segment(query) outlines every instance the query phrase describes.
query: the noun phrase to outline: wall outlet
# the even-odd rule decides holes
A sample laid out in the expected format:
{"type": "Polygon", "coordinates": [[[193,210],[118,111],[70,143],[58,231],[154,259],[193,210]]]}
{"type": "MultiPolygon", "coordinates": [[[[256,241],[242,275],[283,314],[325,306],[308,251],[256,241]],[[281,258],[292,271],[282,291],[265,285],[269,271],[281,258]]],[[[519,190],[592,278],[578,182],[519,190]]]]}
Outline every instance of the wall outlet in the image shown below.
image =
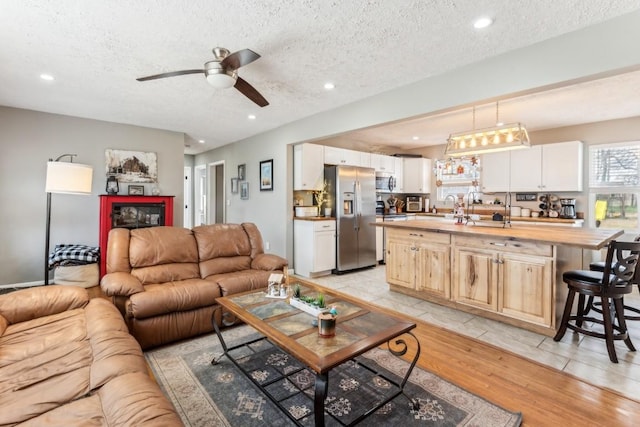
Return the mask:
{"type": "Polygon", "coordinates": [[[270,250],[270,243],[271,242],[267,241],[265,243],[265,250],[270,250]]]}

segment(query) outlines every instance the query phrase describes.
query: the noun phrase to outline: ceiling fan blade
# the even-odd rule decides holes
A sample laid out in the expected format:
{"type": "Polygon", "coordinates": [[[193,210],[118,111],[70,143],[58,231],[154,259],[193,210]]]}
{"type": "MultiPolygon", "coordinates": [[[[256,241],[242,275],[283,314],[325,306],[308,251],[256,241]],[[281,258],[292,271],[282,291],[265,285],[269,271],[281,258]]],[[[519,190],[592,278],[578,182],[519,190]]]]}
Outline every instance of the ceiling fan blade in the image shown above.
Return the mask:
{"type": "Polygon", "coordinates": [[[250,84],[240,77],[237,77],[236,83],[234,87],[251,100],[259,106],[262,107],[269,105],[268,101],[252,86],[250,84]]]}
{"type": "Polygon", "coordinates": [[[221,64],[223,68],[228,69],[235,70],[252,62],[260,58],[260,55],[256,53],[249,49],[245,49],[232,53],[222,60],[221,64]]]}
{"type": "Polygon", "coordinates": [[[170,72],[154,75],[138,78],[135,80],[140,81],[146,81],[156,79],[171,77],[190,74],[204,73],[206,71],[202,69],[194,69],[190,70],[186,70],[170,72]]]}

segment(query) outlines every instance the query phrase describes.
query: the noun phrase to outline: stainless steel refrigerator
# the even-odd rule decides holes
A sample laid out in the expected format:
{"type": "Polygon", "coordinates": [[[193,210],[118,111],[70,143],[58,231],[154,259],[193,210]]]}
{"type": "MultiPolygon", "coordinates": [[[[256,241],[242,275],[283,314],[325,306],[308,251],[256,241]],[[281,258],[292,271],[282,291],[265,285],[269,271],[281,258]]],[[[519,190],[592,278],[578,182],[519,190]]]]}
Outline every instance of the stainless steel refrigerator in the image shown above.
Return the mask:
{"type": "Polygon", "coordinates": [[[329,195],[329,206],[334,210],[336,218],[336,266],[334,273],[338,274],[352,270],[375,266],[376,262],[376,238],[375,227],[370,223],[375,223],[376,215],[375,170],[371,168],[367,168],[348,166],[325,166],[325,179],[328,185],[329,195]]]}

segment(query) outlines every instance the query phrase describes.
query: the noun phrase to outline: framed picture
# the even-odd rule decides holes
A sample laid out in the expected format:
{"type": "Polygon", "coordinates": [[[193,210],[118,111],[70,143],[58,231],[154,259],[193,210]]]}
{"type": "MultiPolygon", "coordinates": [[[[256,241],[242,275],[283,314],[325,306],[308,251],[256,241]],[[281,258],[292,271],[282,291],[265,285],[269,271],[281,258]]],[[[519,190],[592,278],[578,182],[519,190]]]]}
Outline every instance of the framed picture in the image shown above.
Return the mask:
{"type": "Polygon", "coordinates": [[[111,149],[105,149],[105,169],[107,177],[111,175],[116,176],[119,183],[157,183],[158,177],[157,154],[154,152],[144,152],[123,150],[111,149]]]}
{"type": "Polygon", "coordinates": [[[128,188],[128,195],[137,195],[141,196],[144,195],[144,186],[142,185],[129,185],[128,188]]]}
{"type": "Polygon", "coordinates": [[[244,181],[240,183],[240,195],[241,199],[245,200],[249,199],[249,192],[248,194],[249,188],[248,182],[244,181]]]}
{"type": "Polygon", "coordinates": [[[245,181],[246,179],[246,164],[240,164],[242,165],[238,165],[238,180],[241,181],[245,181]]]}
{"type": "Polygon", "coordinates": [[[273,159],[269,160],[263,161],[260,162],[260,191],[273,191],[273,159]]]}
{"type": "Polygon", "coordinates": [[[231,178],[231,193],[235,194],[238,193],[238,185],[239,179],[237,178],[231,178]]]}

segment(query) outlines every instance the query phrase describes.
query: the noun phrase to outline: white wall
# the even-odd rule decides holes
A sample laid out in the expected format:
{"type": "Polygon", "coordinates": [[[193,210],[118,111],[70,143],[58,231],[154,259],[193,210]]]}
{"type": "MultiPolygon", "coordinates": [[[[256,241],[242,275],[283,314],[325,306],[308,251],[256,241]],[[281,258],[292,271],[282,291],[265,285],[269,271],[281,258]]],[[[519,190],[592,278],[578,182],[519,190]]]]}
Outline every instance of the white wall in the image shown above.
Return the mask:
{"type": "MultiPolygon", "coordinates": [[[[158,158],[159,186],[163,195],[175,195],[174,211],[175,225],[182,225],[182,193],[184,137],[182,133],[171,132],[126,125],[5,107],[0,107],[0,144],[2,150],[0,164],[0,285],[36,282],[42,283],[44,279],[44,258],[46,211],[46,194],[44,190],[47,160],[67,153],[78,154],[74,162],[91,165],[94,169],[92,196],[52,194],[51,235],[51,249],[59,243],[74,243],[98,246],[99,202],[98,195],[105,194],[105,149],[110,148],[157,152],[158,158]]],[[[127,194],[127,185],[120,184],[120,194],[127,194]]],[[[145,194],[150,194],[150,184],[145,184],[145,194]]]]}

